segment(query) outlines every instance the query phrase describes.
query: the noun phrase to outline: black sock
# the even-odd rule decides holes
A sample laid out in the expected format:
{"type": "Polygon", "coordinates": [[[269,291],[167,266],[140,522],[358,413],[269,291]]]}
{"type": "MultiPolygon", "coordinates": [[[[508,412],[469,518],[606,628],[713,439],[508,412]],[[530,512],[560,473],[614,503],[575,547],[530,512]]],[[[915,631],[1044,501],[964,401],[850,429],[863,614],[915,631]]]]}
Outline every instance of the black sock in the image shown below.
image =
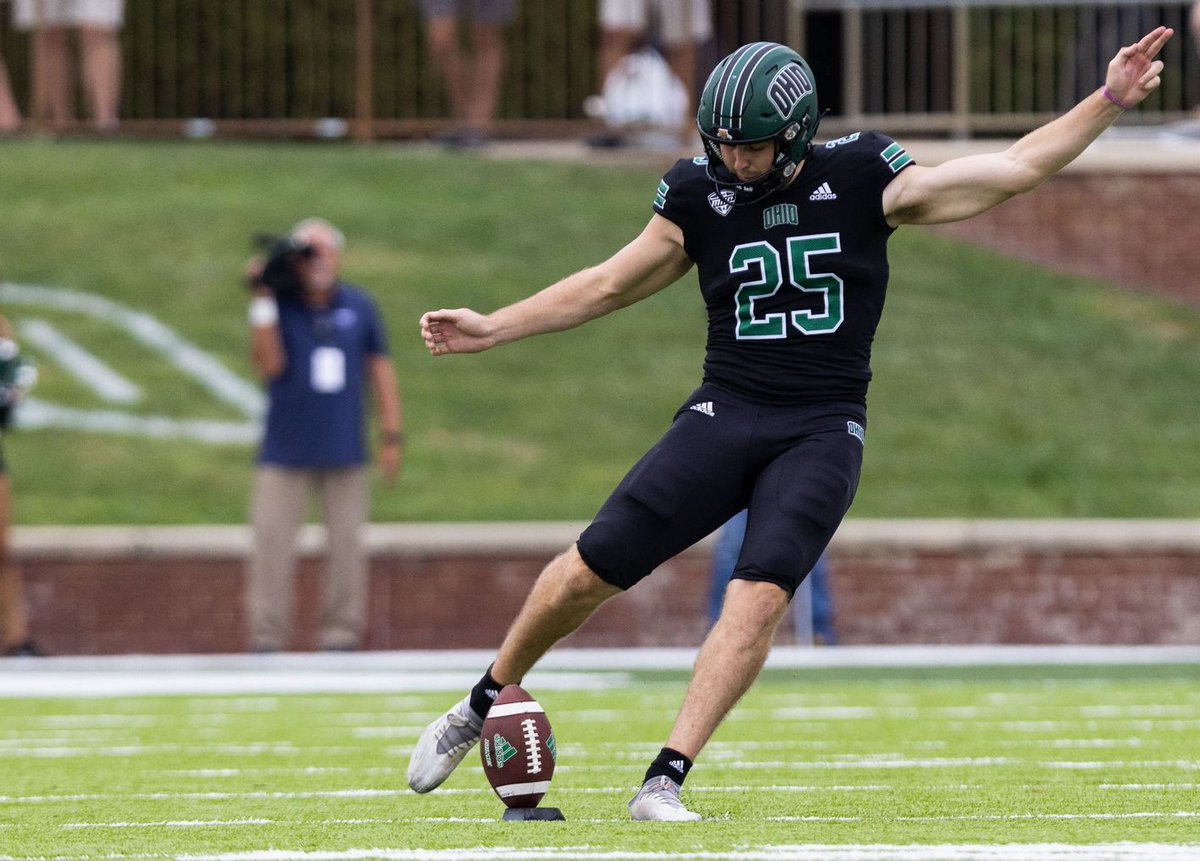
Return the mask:
{"type": "Polygon", "coordinates": [[[492,667],[491,665],[470,693],[470,707],[481,719],[485,718],[492,703],[498,695],[503,686],[494,679],[491,674],[492,667]]]}
{"type": "Polygon", "coordinates": [[[678,784],[682,785],[694,762],[683,754],[671,748],[663,747],[658,755],[646,772],[644,780],[648,780],[661,775],[666,776],[678,784]]]}

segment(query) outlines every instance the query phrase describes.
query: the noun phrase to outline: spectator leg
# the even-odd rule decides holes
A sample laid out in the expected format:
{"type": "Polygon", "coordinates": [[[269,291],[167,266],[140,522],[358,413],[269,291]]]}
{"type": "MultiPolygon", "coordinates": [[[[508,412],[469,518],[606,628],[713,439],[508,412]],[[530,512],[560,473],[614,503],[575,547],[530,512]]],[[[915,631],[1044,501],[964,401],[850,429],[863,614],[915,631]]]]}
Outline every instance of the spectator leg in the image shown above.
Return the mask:
{"type": "Polygon", "coordinates": [[[0,57],[0,132],[12,132],[19,130],[22,120],[20,111],[13,95],[7,70],[2,57],[0,57]]]}
{"type": "Polygon", "coordinates": [[[503,28],[494,25],[474,24],[472,32],[475,65],[473,86],[464,94],[465,103],[465,119],[472,130],[484,133],[489,132],[497,112],[505,66],[505,49],[503,28]]]}
{"type": "Polygon", "coordinates": [[[464,55],[460,44],[458,22],[456,18],[432,18],[426,22],[426,36],[430,53],[442,80],[450,106],[452,117],[461,121],[466,115],[464,55]]]}
{"type": "Polygon", "coordinates": [[[73,122],[74,116],[71,80],[71,59],[69,53],[69,32],[63,27],[50,27],[35,31],[32,37],[33,77],[30,117],[56,131],[64,129],[73,122]]]}
{"type": "Polygon", "coordinates": [[[118,31],[101,27],[85,27],[80,30],[81,55],[84,89],[89,105],[93,122],[97,130],[104,132],[115,130],[118,125],[121,63],[118,31]]]}

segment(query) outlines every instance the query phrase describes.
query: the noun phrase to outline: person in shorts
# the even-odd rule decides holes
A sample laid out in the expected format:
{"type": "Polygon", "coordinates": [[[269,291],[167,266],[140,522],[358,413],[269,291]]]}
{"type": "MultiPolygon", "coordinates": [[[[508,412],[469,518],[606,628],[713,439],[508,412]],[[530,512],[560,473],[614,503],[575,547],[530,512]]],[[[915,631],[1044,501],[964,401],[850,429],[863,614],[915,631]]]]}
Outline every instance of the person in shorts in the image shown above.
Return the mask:
{"type": "Polygon", "coordinates": [[[124,19],[124,0],[13,0],[13,23],[16,30],[31,33],[33,65],[30,118],[55,130],[69,129],[76,121],[72,98],[73,82],[71,75],[71,33],[77,36],[82,88],[93,127],[101,133],[113,132],[118,126],[121,67],[119,35],[124,19]]]}
{"type": "Polygon", "coordinates": [[[425,21],[425,35],[431,58],[441,78],[450,106],[453,124],[451,132],[443,137],[443,142],[452,147],[472,147],[487,143],[493,133],[506,63],[505,31],[516,15],[516,0],[421,0],[420,5],[425,21]],[[465,47],[460,30],[469,21],[469,43],[465,47]]]}
{"type": "Polygon", "coordinates": [[[1140,103],[1161,84],[1159,54],[1174,32],[1162,26],[1120,50],[1107,67],[1106,82],[1064,115],[1033,131],[1003,151],[953,159],[931,167],[919,166],[901,144],[878,132],[858,132],[817,145],[814,141],[820,119],[815,78],[805,59],[784,45],[764,41],[743,46],[718,63],[703,88],[696,120],[705,155],[676,161],[656,187],[649,224],[614,256],[486,316],[466,307],[427,312],[421,319],[422,339],[433,356],[475,353],[542,333],[565,331],[654,295],[695,268],[708,320],[702,385],[683,400],[664,436],[626,475],[576,542],[543,569],[488,669],[467,696],[428,726],[412,750],[408,771],[410,788],[425,793],[441,785],[477,741],[491,702],[504,685],[519,683],[546,651],[585,622],[597,608],[747,508],[747,531],[719,617],[700,648],[686,695],[670,733],[628,806],[633,820],[694,821],[702,817],[682,803],[680,788],[709,738],[758,676],[796,587],[818,560],[854,499],[868,433],[867,404],[871,349],[889,281],[887,242],[899,226],[964,221],[1038,185],[1075,159],[1127,109],[1140,103]]]}

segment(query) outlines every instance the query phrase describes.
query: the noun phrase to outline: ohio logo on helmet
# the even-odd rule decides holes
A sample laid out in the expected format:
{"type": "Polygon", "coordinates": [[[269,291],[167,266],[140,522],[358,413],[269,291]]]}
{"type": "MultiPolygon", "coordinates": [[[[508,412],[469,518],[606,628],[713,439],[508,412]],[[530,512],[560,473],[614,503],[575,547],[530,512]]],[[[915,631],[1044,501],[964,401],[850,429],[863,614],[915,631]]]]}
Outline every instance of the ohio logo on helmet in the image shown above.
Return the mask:
{"type": "Polygon", "coordinates": [[[789,118],[803,98],[815,92],[815,86],[798,64],[787,64],[779,70],[768,85],[768,97],[781,117],[789,118]]]}

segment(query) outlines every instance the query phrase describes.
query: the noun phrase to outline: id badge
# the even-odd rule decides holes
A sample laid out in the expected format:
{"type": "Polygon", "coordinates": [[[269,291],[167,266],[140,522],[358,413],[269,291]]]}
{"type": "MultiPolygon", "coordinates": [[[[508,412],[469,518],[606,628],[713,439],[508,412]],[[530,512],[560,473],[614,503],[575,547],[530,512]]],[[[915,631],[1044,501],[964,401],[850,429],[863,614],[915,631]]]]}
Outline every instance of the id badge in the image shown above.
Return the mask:
{"type": "Polygon", "coordinates": [[[311,383],[314,390],[319,393],[336,393],[342,391],[345,386],[345,356],[342,350],[336,347],[325,346],[317,348],[312,354],[311,361],[311,383]]]}

